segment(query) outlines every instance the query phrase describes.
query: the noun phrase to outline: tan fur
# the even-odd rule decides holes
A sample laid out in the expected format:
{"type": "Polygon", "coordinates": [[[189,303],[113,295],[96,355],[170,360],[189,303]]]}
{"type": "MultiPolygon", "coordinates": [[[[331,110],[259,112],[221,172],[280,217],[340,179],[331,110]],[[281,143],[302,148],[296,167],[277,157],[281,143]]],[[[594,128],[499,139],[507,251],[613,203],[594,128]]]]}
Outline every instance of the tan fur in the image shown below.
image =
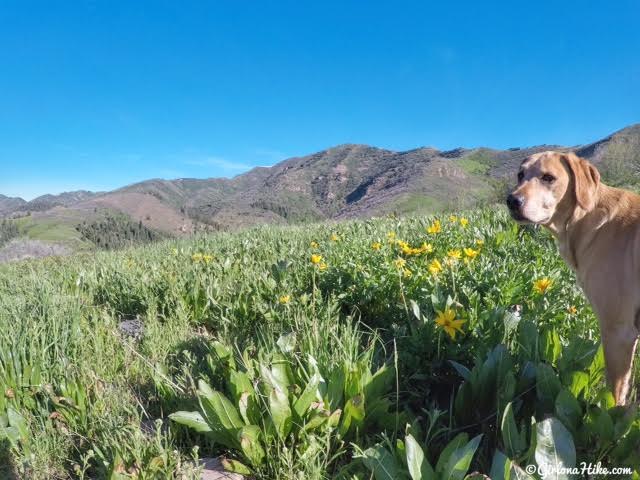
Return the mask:
{"type": "Polygon", "coordinates": [[[574,271],[599,320],[606,363],[607,378],[618,406],[626,402],[629,389],[632,366],[640,325],[640,196],[628,191],[607,186],[600,182],[600,175],[593,165],[572,153],[544,152],[529,157],[522,164],[523,179],[512,193],[523,198],[522,212],[531,212],[531,218],[514,213],[514,218],[524,223],[539,223],[549,229],[556,239],[561,255],[574,271]],[[556,178],[550,183],[541,179],[545,173],[556,178]]]}

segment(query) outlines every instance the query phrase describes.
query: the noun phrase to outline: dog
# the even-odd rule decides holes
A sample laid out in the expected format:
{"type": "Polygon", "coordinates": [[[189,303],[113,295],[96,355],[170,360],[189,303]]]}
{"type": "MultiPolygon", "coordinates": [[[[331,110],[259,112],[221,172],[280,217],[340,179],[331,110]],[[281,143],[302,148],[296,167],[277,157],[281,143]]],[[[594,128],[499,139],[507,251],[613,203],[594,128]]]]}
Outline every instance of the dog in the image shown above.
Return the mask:
{"type": "Polygon", "coordinates": [[[523,161],[519,169],[517,187],[507,196],[507,205],[514,221],[525,224],[538,224],[547,228],[555,238],[560,254],[574,272],[599,321],[605,360],[606,376],[617,405],[625,405],[629,391],[634,357],[640,326],[640,196],[628,191],[608,186],[600,182],[600,174],[594,165],[572,153],[548,151],[531,155],[523,161]]]}

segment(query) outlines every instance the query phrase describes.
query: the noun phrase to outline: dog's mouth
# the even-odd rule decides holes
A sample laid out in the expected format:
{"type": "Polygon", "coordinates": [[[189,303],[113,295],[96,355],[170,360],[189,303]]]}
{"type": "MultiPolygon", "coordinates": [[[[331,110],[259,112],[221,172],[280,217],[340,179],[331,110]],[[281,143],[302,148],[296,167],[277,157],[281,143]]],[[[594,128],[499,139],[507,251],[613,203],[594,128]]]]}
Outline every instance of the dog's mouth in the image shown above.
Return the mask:
{"type": "Polygon", "coordinates": [[[530,220],[523,216],[521,212],[518,210],[510,210],[510,214],[513,220],[514,220],[519,223],[532,223],[530,220]]]}

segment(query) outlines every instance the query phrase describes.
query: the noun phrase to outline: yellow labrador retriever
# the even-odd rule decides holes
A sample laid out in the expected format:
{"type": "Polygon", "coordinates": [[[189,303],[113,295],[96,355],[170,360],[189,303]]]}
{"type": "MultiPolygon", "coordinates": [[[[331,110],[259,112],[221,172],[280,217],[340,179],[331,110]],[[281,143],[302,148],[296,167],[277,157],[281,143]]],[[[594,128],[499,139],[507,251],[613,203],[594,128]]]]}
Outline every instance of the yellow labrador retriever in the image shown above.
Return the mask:
{"type": "Polygon", "coordinates": [[[599,320],[606,365],[607,377],[617,404],[624,405],[629,389],[633,359],[640,328],[640,196],[628,191],[607,186],[600,182],[600,174],[592,164],[574,154],[548,151],[532,155],[523,161],[518,176],[518,185],[507,198],[507,204],[513,218],[518,222],[540,224],[548,228],[555,238],[561,255],[575,273],[599,320]]]}

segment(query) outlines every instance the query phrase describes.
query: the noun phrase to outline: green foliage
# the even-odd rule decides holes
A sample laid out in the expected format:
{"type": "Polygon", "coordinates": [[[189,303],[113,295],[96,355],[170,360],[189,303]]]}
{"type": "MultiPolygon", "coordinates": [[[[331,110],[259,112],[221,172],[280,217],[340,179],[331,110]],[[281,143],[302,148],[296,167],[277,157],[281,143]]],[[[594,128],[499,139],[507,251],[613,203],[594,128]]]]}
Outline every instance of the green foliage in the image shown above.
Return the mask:
{"type": "Polygon", "coordinates": [[[19,230],[16,224],[10,220],[5,219],[0,221],[0,247],[7,243],[11,240],[19,235],[19,230]]]}
{"type": "Polygon", "coordinates": [[[123,215],[115,215],[107,214],[102,218],[91,221],[86,221],[76,226],[76,230],[81,234],[83,240],[90,241],[100,249],[111,250],[150,243],[166,237],[162,234],[148,228],[141,221],[135,222],[123,215]]]}
{"type": "Polygon", "coordinates": [[[249,472],[258,479],[384,478],[381,468],[398,472],[396,478],[460,478],[471,472],[489,473],[492,478],[526,478],[524,468],[530,464],[591,462],[639,469],[640,421],[636,411],[615,407],[604,382],[604,358],[598,343],[598,325],[571,273],[554,252],[553,240],[544,231],[516,226],[505,214],[482,210],[460,216],[435,218],[383,219],[285,228],[267,227],[150,244],[120,252],[102,252],[0,266],[0,456],[18,478],[195,478],[195,458],[223,456],[228,469],[249,472]],[[123,320],[140,322],[141,334],[131,338],[119,327],[123,320]]]}

